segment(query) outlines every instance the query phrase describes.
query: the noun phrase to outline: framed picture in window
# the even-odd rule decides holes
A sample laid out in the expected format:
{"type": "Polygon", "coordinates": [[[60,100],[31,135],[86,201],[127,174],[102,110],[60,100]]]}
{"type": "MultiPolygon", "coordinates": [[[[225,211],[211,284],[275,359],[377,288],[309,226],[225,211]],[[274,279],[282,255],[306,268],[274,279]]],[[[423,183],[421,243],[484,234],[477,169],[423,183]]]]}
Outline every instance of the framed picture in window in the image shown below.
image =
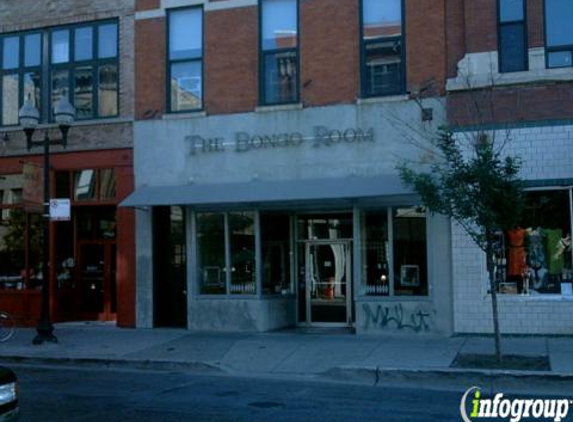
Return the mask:
{"type": "Polygon", "coordinates": [[[401,286],[408,287],[420,287],[420,271],[418,265],[402,265],[400,269],[400,282],[401,286]]]}

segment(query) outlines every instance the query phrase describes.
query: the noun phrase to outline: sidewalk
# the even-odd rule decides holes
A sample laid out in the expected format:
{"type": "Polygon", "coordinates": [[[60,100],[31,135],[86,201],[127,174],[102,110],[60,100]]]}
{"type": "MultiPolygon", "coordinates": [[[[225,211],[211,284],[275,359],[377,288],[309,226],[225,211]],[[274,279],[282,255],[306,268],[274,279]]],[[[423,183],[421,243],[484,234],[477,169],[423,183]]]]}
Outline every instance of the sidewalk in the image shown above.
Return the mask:
{"type": "Polygon", "coordinates": [[[573,338],[535,337],[515,337],[503,338],[503,353],[533,356],[549,356],[552,371],[543,372],[503,371],[451,369],[450,365],[457,353],[493,353],[493,338],[467,337],[390,336],[374,337],[358,336],[342,331],[293,330],[256,334],[210,333],[168,329],[121,329],[112,325],[76,323],[57,325],[55,333],[60,343],[32,346],[35,329],[19,329],[9,341],[0,344],[0,363],[8,365],[22,363],[60,365],[102,365],[109,367],[179,370],[247,376],[302,377],[377,384],[394,384],[398,382],[437,387],[443,384],[454,383],[464,390],[473,385],[490,386],[504,384],[516,387],[534,382],[537,387],[544,383],[563,390],[564,382],[573,385],[573,338]]]}

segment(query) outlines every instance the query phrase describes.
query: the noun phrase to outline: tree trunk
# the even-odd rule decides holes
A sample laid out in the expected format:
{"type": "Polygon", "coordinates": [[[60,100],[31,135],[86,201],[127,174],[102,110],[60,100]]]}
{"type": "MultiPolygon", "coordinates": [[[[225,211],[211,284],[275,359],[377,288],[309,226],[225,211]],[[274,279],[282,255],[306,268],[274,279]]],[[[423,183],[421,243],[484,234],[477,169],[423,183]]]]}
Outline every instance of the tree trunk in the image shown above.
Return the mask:
{"type": "Polygon", "coordinates": [[[491,242],[488,242],[486,256],[487,254],[487,270],[489,275],[489,279],[492,303],[493,322],[494,328],[495,351],[496,359],[500,364],[502,360],[501,345],[501,336],[499,326],[499,315],[498,311],[497,290],[497,286],[495,285],[493,256],[492,252],[491,242]]]}

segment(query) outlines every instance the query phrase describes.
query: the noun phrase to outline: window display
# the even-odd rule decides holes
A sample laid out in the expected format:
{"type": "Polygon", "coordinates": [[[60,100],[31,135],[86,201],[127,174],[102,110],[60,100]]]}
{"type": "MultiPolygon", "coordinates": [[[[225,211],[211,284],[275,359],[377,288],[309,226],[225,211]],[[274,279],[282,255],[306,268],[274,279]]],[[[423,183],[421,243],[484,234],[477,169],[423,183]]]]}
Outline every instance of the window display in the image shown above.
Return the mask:
{"type": "Polygon", "coordinates": [[[547,294],[559,294],[571,291],[571,283],[573,282],[571,238],[571,189],[561,189],[559,190],[543,190],[527,192],[525,209],[521,225],[504,234],[498,234],[494,257],[496,282],[500,293],[526,294],[532,295],[547,294]]]}
{"type": "Polygon", "coordinates": [[[362,288],[362,294],[372,296],[424,296],[428,294],[426,238],[426,214],[423,207],[399,207],[379,210],[368,211],[363,214],[361,234],[362,240],[362,288]]]}

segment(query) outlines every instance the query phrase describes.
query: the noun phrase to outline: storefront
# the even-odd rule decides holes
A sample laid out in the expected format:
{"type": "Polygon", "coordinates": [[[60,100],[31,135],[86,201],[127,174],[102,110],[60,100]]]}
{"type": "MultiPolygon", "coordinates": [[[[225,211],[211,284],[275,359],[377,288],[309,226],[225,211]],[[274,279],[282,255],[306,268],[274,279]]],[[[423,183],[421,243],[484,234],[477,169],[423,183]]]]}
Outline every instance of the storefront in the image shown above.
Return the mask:
{"type": "MultiPolygon", "coordinates": [[[[515,228],[505,233],[498,233],[496,245],[494,274],[499,302],[500,330],[507,334],[541,334],[568,335],[573,334],[573,294],[571,286],[573,282],[571,236],[573,224],[573,174],[570,167],[573,157],[573,139],[570,125],[549,122],[545,125],[517,127],[503,130],[504,137],[508,135],[507,152],[521,156],[523,163],[521,174],[525,189],[525,208],[520,222],[515,228]]],[[[453,224],[452,231],[453,270],[454,276],[454,311],[456,332],[485,333],[492,332],[491,298],[484,254],[478,249],[457,225],[453,224]]]]}
{"type": "Polygon", "coordinates": [[[394,170],[398,157],[417,156],[421,153],[408,143],[408,135],[388,115],[399,116],[422,130],[431,130],[438,122],[422,122],[417,104],[402,102],[265,111],[227,116],[194,116],[135,123],[135,153],[136,191],[121,205],[137,209],[137,326],[177,326],[200,330],[263,331],[292,326],[333,326],[354,327],[358,333],[448,333],[452,331],[452,308],[449,221],[427,213],[413,194],[403,188],[394,170]]]}
{"type": "MultiPolygon", "coordinates": [[[[52,158],[52,198],[70,198],[72,206],[70,221],[51,222],[50,239],[50,299],[53,321],[99,320],[114,321],[126,326],[133,317],[129,296],[133,294],[132,276],[133,218],[131,210],[118,209],[117,203],[133,189],[132,156],[130,149],[79,153],[54,154],[52,158]],[[118,317],[118,297],[122,299],[123,309],[118,317]]],[[[41,156],[3,158],[0,179],[0,308],[13,314],[22,325],[35,325],[40,315],[42,244],[41,185],[41,156]]]]}

